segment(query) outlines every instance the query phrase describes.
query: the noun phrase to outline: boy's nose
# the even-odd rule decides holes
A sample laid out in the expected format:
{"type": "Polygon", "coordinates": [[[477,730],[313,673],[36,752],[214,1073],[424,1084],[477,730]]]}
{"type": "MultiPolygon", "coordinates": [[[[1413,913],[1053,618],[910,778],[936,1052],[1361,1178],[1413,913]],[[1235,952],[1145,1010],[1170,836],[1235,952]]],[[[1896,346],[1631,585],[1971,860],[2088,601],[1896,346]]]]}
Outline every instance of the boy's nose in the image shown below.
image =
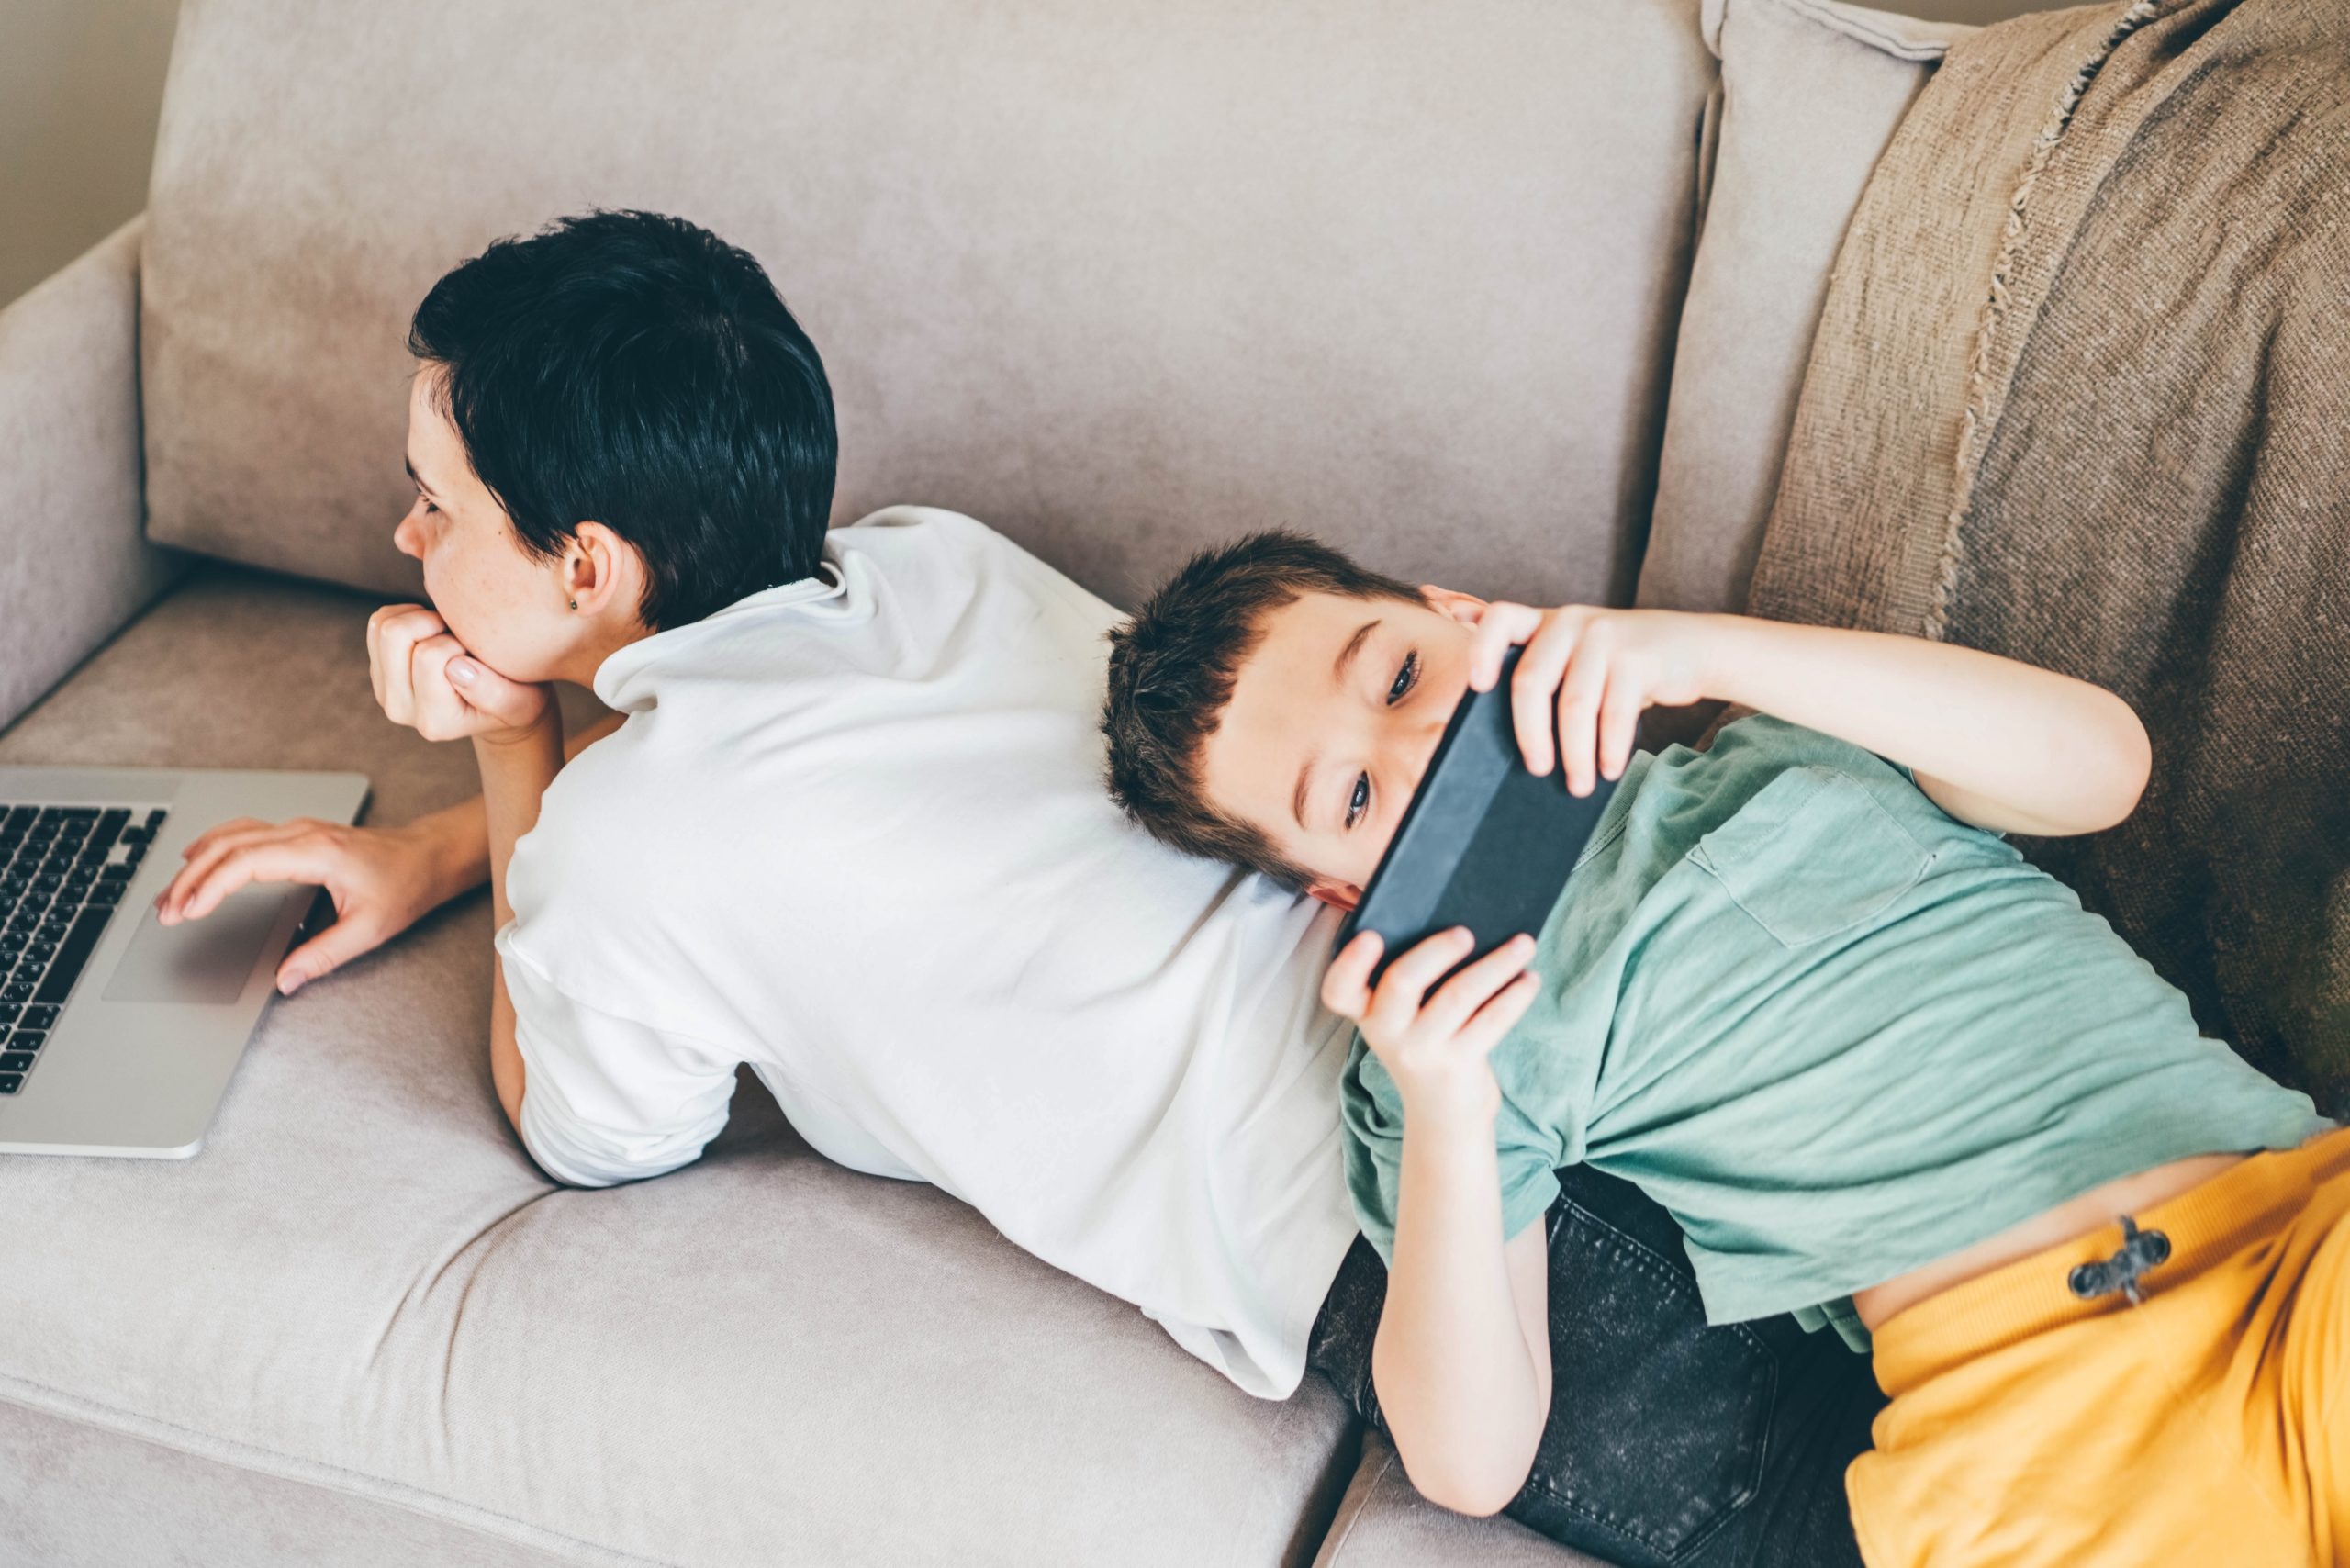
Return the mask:
{"type": "Polygon", "coordinates": [[[1450,708],[1433,714],[1433,722],[1424,722],[1417,725],[1408,739],[1411,787],[1416,794],[1423,781],[1450,719],[1450,708]]]}
{"type": "Polygon", "coordinates": [[[418,537],[415,513],[411,510],[395,528],[394,544],[403,554],[420,561],[422,553],[420,543],[418,537]]]}

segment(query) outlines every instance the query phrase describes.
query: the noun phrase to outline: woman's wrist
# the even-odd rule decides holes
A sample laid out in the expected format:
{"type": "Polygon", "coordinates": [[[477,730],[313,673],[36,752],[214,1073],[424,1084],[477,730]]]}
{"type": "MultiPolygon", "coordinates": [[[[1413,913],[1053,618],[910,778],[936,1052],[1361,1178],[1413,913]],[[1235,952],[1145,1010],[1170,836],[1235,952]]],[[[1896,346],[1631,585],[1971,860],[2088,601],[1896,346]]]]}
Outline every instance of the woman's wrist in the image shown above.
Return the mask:
{"type": "Polygon", "coordinates": [[[407,841],[424,868],[432,908],[469,891],[486,880],[488,874],[488,850],[485,815],[481,801],[477,798],[425,816],[392,831],[407,841]]]}

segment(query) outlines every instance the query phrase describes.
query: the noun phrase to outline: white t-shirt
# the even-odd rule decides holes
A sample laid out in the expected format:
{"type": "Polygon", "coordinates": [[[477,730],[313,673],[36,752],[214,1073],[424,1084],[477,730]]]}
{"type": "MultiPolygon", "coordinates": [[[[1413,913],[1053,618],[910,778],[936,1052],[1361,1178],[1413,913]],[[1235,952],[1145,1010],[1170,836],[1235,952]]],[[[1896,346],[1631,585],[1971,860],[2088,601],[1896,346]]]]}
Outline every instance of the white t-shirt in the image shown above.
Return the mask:
{"type": "Polygon", "coordinates": [[[563,770],[512,857],[507,887],[516,918],[497,935],[527,1075],[520,1130],[534,1159],[559,1181],[592,1186],[664,1173],[693,1159],[726,1120],[736,1063],[749,1062],[814,1148],[855,1170],[935,1183],[1045,1260],[1138,1305],[1188,1350],[1258,1396],[1285,1397],[1301,1379],[1307,1333],[1357,1226],[1344,1188],[1337,1091],[1350,1033],[1317,1002],[1336,917],[1268,882],[1165,850],[1123,819],[1105,793],[1099,720],[1113,609],[979,522],[947,512],[901,507],[831,533],[822,576],[755,594],[701,622],[648,636],[606,659],[594,689],[626,722],[563,770]]]}

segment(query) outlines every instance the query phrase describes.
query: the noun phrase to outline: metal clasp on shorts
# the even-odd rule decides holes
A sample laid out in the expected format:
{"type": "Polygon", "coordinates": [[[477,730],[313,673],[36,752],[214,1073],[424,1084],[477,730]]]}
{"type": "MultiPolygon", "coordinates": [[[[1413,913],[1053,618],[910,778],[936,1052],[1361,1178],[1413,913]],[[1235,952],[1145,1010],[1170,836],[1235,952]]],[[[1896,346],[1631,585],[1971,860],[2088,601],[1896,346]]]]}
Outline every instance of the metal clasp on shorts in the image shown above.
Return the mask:
{"type": "Polygon", "coordinates": [[[2139,1282],[2141,1276],[2169,1260],[2173,1249],[2166,1234],[2159,1230],[2141,1230],[2132,1216],[2122,1215],[2121,1221],[2124,1243],[2115,1254],[2101,1262],[2085,1263],[2073,1268],[2068,1276],[2068,1287],[2076,1297],[2087,1301],[2121,1291],[2133,1306],[2144,1299],[2139,1282]]]}

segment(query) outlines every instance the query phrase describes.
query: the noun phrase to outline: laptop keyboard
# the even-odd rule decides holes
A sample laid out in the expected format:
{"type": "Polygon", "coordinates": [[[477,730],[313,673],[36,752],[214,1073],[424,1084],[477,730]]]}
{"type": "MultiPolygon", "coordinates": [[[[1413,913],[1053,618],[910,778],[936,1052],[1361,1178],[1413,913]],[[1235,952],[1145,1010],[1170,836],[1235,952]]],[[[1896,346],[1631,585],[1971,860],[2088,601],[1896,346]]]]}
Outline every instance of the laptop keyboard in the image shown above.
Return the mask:
{"type": "Polygon", "coordinates": [[[162,808],[0,804],[0,1095],[19,1093],[66,1001],[167,813],[162,808]]]}

